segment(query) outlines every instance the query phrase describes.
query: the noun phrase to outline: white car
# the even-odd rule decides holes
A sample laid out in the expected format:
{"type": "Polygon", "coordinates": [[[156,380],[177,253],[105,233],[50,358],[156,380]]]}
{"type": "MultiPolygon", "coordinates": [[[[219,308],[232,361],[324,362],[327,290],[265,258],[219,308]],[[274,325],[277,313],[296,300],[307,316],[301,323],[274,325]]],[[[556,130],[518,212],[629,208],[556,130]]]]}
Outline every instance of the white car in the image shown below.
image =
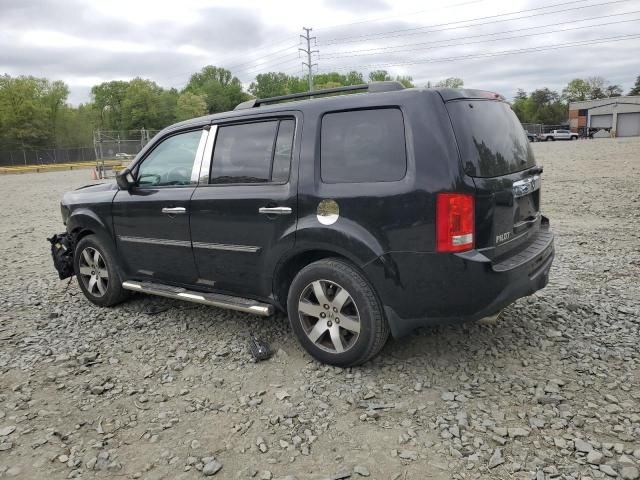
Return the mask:
{"type": "Polygon", "coordinates": [[[551,132],[545,133],[539,135],[539,140],[541,141],[570,140],[578,140],[578,134],[569,130],[552,130],[551,132]]]}

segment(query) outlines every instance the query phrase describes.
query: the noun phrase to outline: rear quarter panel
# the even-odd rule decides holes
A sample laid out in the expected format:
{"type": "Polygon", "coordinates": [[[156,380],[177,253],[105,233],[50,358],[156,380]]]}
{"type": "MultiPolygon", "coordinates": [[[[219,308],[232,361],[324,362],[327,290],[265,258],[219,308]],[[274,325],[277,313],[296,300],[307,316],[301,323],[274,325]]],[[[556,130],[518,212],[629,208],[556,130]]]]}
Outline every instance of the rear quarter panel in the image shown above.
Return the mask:
{"type": "Polygon", "coordinates": [[[296,238],[296,251],[319,247],[338,252],[347,252],[356,259],[356,263],[363,265],[389,252],[398,251],[433,252],[435,243],[435,193],[441,191],[463,191],[473,186],[466,184],[460,168],[457,149],[450,122],[441,97],[434,92],[416,90],[382,94],[353,95],[349,102],[336,102],[336,108],[327,108],[326,102],[317,108],[309,108],[305,113],[305,125],[300,166],[298,207],[299,217],[296,238]],[[405,177],[399,181],[364,183],[324,183],[321,178],[321,124],[323,115],[331,112],[393,106],[401,110],[405,127],[407,170],[405,177]],[[318,203],[326,199],[335,200],[339,207],[339,218],[333,225],[322,225],[317,218],[318,203]]]}

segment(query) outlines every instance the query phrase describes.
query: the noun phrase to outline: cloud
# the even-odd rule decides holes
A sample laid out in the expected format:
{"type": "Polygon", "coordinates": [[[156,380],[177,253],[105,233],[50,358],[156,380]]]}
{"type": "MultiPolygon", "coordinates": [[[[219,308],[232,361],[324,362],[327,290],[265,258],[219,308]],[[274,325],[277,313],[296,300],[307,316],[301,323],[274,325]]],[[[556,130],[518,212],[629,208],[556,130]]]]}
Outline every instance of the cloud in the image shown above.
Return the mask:
{"type": "Polygon", "coordinates": [[[347,11],[361,14],[373,11],[387,10],[389,6],[385,1],[381,0],[325,0],[324,3],[328,8],[345,10],[347,11]]]}
{"type": "Polygon", "coordinates": [[[610,36],[638,34],[640,14],[633,14],[633,6],[624,2],[608,5],[606,9],[582,7],[571,10],[573,3],[549,9],[530,0],[522,0],[510,7],[497,0],[466,0],[431,6],[417,0],[403,2],[326,0],[311,7],[290,0],[274,3],[238,0],[232,4],[215,0],[205,5],[199,0],[135,0],[111,0],[107,3],[95,0],[0,0],[0,73],[33,75],[65,80],[71,86],[71,102],[87,101],[90,86],[98,82],[142,76],[165,86],[183,87],[190,75],[208,64],[228,67],[247,85],[256,74],[271,71],[300,74],[302,60],[298,51],[302,25],[313,27],[320,56],[314,59],[320,71],[356,69],[366,74],[381,64],[393,75],[410,75],[419,86],[451,76],[462,77],[467,86],[497,90],[509,97],[520,87],[528,91],[545,86],[560,91],[572,78],[599,75],[628,89],[640,73],[637,69],[638,38],[569,48],[540,49],[551,44],[561,46],[610,36]],[[484,56],[521,48],[521,54],[484,56]],[[538,8],[530,13],[509,15],[505,13],[538,8]]]}

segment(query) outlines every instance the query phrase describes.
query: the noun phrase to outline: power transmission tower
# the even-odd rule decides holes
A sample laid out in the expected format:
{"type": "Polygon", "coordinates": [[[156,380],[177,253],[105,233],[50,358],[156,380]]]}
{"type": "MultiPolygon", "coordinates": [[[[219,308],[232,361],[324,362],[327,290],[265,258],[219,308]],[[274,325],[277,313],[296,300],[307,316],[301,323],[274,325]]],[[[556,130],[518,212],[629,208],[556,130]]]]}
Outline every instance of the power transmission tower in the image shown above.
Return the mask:
{"type": "Polygon", "coordinates": [[[305,31],[305,35],[300,35],[300,37],[306,41],[307,49],[299,48],[299,50],[307,54],[307,62],[301,63],[308,68],[308,77],[309,91],[313,91],[313,76],[312,69],[315,65],[317,68],[317,64],[312,63],[312,54],[320,51],[311,49],[311,40],[315,40],[317,37],[310,37],[311,28],[302,27],[305,31]]]}

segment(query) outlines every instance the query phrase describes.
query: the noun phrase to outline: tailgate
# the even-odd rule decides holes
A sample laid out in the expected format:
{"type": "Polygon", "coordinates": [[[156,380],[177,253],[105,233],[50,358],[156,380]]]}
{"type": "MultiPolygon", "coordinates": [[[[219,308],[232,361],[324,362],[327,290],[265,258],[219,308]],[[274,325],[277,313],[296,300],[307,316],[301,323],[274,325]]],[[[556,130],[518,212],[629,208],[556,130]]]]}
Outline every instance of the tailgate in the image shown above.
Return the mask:
{"type": "Polygon", "coordinates": [[[540,205],[541,193],[540,189],[541,179],[539,173],[532,173],[525,172],[494,178],[473,178],[477,189],[476,202],[476,247],[480,249],[489,248],[491,252],[486,252],[489,257],[493,258],[500,257],[524,244],[539,232],[541,220],[540,205]]]}
{"type": "Polygon", "coordinates": [[[456,137],[465,174],[471,177],[476,187],[476,247],[492,258],[500,257],[521,246],[538,233],[541,221],[540,202],[541,168],[537,167],[529,141],[519,121],[507,103],[493,99],[455,99],[446,103],[456,137]]]}

